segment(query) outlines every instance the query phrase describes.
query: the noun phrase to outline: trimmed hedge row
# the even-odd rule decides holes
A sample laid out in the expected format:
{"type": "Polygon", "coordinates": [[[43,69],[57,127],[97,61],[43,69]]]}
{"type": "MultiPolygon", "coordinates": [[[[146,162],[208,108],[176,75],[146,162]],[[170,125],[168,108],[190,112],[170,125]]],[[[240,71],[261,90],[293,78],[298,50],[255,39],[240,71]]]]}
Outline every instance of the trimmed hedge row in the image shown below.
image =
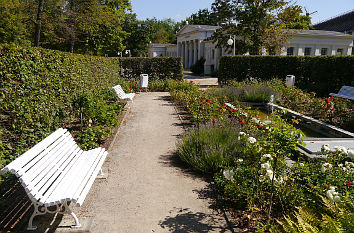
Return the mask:
{"type": "Polygon", "coordinates": [[[70,126],[75,117],[75,113],[72,107],[72,101],[75,96],[84,93],[95,95],[111,87],[119,81],[119,60],[116,58],[110,58],[81,55],[61,52],[39,48],[26,48],[14,47],[10,45],[0,45],[0,168],[18,156],[59,127],[63,127],[70,126]]]}
{"type": "Polygon", "coordinates": [[[296,86],[302,89],[315,92],[321,96],[327,96],[331,92],[337,92],[343,85],[354,86],[354,56],[223,56],[220,61],[219,72],[219,81],[225,83],[230,80],[242,81],[248,77],[258,78],[262,80],[268,80],[274,78],[280,78],[284,79],[289,74],[296,76],[296,86]]]}
{"type": "Polygon", "coordinates": [[[182,59],[181,57],[157,57],[155,58],[120,58],[121,76],[128,79],[132,78],[136,78],[140,76],[140,74],[148,74],[150,78],[158,77],[161,79],[169,79],[167,78],[176,79],[182,79],[183,76],[182,71],[183,70],[182,59]]]}

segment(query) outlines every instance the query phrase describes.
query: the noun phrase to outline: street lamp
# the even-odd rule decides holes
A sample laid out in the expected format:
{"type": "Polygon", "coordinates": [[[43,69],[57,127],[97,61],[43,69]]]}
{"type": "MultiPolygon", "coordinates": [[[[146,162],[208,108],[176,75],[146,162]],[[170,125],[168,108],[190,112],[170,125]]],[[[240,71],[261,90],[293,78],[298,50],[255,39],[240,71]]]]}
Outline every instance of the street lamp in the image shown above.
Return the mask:
{"type": "Polygon", "coordinates": [[[131,51],[130,50],[126,50],[125,53],[127,55],[130,57],[131,57],[131,51]]]}
{"type": "Polygon", "coordinates": [[[233,40],[230,35],[230,38],[227,42],[228,45],[231,46],[233,45],[233,55],[235,55],[235,46],[236,42],[235,44],[236,39],[234,34],[233,36],[233,40]]]}

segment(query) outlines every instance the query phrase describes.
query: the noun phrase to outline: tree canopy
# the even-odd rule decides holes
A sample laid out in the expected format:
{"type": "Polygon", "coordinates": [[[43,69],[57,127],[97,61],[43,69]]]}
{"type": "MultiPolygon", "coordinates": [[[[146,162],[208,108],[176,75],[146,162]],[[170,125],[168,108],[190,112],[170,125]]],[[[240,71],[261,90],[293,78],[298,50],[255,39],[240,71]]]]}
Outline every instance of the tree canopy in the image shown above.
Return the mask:
{"type": "Polygon", "coordinates": [[[212,11],[216,16],[218,24],[223,27],[215,33],[213,37],[218,46],[227,46],[226,42],[231,36],[236,35],[237,37],[236,45],[238,53],[244,53],[248,51],[252,54],[262,54],[262,49],[266,48],[270,54],[273,54],[281,49],[286,42],[292,31],[287,29],[293,28],[300,29],[308,29],[310,24],[310,17],[301,15],[302,11],[301,7],[296,5],[291,5],[289,1],[283,0],[216,0],[212,5],[212,11]]]}

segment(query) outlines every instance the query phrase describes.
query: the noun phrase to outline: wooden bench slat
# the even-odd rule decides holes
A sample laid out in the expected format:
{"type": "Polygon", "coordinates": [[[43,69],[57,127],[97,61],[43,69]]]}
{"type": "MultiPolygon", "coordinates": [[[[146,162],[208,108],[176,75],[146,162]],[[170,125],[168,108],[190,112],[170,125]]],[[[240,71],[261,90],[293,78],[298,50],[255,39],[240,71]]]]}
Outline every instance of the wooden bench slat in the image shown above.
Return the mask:
{"type": "Polygon", "coordinates": [[[71,170],[75,168],[75,164],[76,164],[79,159],[80,161],[81,156],[84,152],[83,150],[79,149],[75,155],[73,159],[68,165],[65,169],[61,176],[54,185],[51,186],[47,191],[40,201],[40,202],[43,206],[46,202],[47,204],[45,205],[49,206],[48,203],[50,203],[50,199],[52,199],[56,192],[60,193],[64,192],[63,188],[71,188],[69,187],[64,187],[65,183],[69,173],[71,172],[71,170]]]}
{"type": "Polygon", "coordinates": [[[37,144],[26,152],[20,156],[22,158],[18,158],[13,161],[4,168],[1,170],[0,175],[4,174],[8,172],[13,172],[11,173],[16,174],[20,168],[30,161],[42,151],[49,145],[55,141],[57,140],[57,138],[64,134],[67,130],[60,128],[54,132],[44,139],[37,144]]]}
{"type": "Polygon", "coordinates": [[[62,146],[72,141],[71,136],[67,134],[66,134],[61,137],[61,138],[51,145],[31,161],[22,167],[22,170],[18,171],[18,174],[21,175],[20,180],[22,182],[27,185],[30,185],[33,180],[35,177],[40,175],[40,173],[45,171],[45,168],[48,163],[53,159],[64,149],[66,149],[62,146]],[[26,176],[23,175],[26,173],[26,176]]]}
{"type": "Polygon", "coordinates": [[[38,193],[42,196],[53,183],[53,182],[57,182],[56,179],[64,172],[65,166],[63,166],[67,160],[71,160],[77,153],[80,149],[75,145],[71,146],[73,147],[67,148],[69,149],[65,151],[65,156],[61,156],[58,161],[53,161],[53,164],[49,164],[47,174],[41,179],[39,178],[32,181],[34,182],[38,182],[35,186],[37,187],[38,193]]]}
{"type": "Polygon", "coordinates": [[[109,152],[103,151],[101,158],[95,169],[95,170],[92,175],[90,179],[82,192],[76,202],[77,206],[81,206],[83,203],[90,189],[94,182],[94,181],[98,174],[109,152]]]}
{"type": "Polygon", "coordinates": [[[83,179],[83,178],[86,173],[87,167],[85,167],[86,164],[90,164],[95,158],[93,155],[90,159],[85,156],[88,152],[83,152],[80,156],[78,160],[75,161],[75,169],[70,169],[67,175],[66,174],[66,179],[63,179],[56,191],[52,193],[52,194],[44,204],[49,205],[53,205],[57,204],[61,202],[61,200],[69,199],[73,196],[72,195],[78,188],[80,180],[83,179]],[[70,177],[70,179],[67,178],[70,177]]]}

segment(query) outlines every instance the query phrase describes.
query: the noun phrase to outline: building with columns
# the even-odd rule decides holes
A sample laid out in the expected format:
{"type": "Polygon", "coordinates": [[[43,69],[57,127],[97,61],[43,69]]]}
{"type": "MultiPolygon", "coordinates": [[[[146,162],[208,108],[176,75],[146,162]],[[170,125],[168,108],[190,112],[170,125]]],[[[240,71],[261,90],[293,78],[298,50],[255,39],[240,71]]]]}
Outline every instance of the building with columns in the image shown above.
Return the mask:
{"type": "MultiPolygon", "coordinates": [[[[219,26],[199,25],[185,25],[177,34],[177,45],[174,47],[171,45],[165,45],[165,53],[161,52],[161,45],[156,46],[156,49],[160,49],[158,53],[162,54],[162,56],[178,56],[182,57],[184,69],[189,69],[196,61],[202,57],[206,59],[204,66],[204,70],[205,74],[210,74],[218,69],[220,57],[224,55],[231,55],[233,51],[216,47],[216,44],[209,39],[215,31],[220,28],[219,26]],[[177,50],[173,53],[173,49],[177,50]]],[[[288,40],[288,44],[283,47],[282,51],[279,55],[294,55],[299,56],[316,55],[352,55],[353,47],[354,35],[346,34],[341,32],[317,30],[302,30],[300,31],[294,31],[294,33],[288,40]]],[[[264,49],[264,55],[268,54],[264,49]]],[[[152,47],[156,44],[150,44],[152,47]]]]}

